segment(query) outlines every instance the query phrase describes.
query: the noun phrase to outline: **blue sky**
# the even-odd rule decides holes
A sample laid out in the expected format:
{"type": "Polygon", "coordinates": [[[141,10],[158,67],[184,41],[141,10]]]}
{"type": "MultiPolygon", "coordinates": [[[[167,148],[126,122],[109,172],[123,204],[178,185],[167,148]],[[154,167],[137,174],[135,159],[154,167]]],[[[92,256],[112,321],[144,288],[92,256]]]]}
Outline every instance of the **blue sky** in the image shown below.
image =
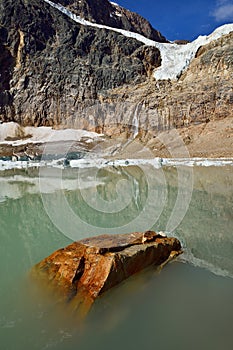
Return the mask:
{"type": "Polygon", "coordinates": [[[151,24],[170,40],[181,39],[193,40],[201,34],[209,34],[217,27],[223,24],[229,23],[233,23],[233,0],[196,0],[192,1],[186,0],[113,0],[122,6],[140,14],[151,22],[151,24]]]}

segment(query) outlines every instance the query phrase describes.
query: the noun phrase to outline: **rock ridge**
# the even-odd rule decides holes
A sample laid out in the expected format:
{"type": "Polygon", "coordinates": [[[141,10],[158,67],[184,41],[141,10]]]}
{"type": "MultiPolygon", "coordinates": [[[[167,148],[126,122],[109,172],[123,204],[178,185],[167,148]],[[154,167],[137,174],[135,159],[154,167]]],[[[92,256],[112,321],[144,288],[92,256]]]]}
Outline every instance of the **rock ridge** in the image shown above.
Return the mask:
{"type": "Polygon", "coordinates": [[[87,20],[100,24],[106,25],[111,27],[118,28],[133,32],[138,33],[146,37],[155,41],[162,42],[168,42],[166,38],[157,30],[153,28],[149,22],[144,18],[138,14],[128,10],[122,7],[115,3],[111,2],[107,0],[84,0],[80,1],[72,0],[55,0],[54,3],[58,3],[64,6],[75,14],[87,20]]]}

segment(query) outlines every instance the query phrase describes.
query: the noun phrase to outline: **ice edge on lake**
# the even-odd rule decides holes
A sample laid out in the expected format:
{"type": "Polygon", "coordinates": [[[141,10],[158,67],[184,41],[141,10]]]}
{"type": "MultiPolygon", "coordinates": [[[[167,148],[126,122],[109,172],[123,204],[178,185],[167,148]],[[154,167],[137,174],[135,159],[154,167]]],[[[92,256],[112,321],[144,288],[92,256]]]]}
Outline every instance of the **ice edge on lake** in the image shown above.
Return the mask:
{"type": "Polygon", "coordinates": [[[72,168],[101,168],[113,166],[117,167],[136,166],[150,165],[151,166],[158,169],[164,166],[168,167],[171,166],[185,166],[189,167],[200,166],[206,167],[215,166],[233,166],[233,158],[208,159],[206,158],[163,158],[141,159],[127,159],[109,160],[102,158],[84,158],[75,160],[71,160],[67,162],[65,157],[59,159],[47,161],[48,160],[34,161],[18,161],[0,160],[0,171],[8,170],[13,169],[18,169],[46,167],[50,167],[64,169],[68,166],[72,168]]]}

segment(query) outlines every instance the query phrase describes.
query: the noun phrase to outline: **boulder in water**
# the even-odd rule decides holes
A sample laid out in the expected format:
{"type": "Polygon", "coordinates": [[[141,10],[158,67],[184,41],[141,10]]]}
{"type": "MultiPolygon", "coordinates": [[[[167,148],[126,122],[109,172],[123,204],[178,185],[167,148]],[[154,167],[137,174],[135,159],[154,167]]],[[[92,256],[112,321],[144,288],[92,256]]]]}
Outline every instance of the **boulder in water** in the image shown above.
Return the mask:
{"type": "Polygon", "coordinates": [[[147,231],[143,233],[137,232],[129,234],[103,235],[82,240],[73,243],[64,248],[58,250],[34,266],[33,270],[33,274],[37,279],[46,281],[46,285],[52,286],[53,290],[58,292],[63,301],[68,301],[77,304],[75,307],[82,305],[86,311],[88,310],[96,298],[108,290],[134,274],[151,265],[160,266],[181,253],[181,245],[178,239],[164,236],[153,231],[147,231]]]}

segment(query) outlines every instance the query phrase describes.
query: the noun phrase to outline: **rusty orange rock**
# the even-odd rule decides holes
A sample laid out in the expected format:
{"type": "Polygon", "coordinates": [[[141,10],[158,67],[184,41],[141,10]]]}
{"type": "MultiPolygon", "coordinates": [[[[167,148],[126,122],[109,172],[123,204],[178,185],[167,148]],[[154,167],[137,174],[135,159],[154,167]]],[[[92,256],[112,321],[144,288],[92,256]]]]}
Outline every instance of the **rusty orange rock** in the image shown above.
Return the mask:
{"type": "Polygon", "coordinates": [[[134,274],[153,264],[157,266],[163,265],[168,260],[181,253],[181,246],[179,241],[175,238],[166,237],[151,231],[147,231],[143,233],[137,232],[129,234],[115,235],[103,235],[81,240],[55,252],[33,267],[33,274],[38,280],[42,279],[60,294],[65,301],[70,301],[78,307],[80,305],[86,305],[85,310],[89,309],[94,300],[103,293],[134,274]]]}

